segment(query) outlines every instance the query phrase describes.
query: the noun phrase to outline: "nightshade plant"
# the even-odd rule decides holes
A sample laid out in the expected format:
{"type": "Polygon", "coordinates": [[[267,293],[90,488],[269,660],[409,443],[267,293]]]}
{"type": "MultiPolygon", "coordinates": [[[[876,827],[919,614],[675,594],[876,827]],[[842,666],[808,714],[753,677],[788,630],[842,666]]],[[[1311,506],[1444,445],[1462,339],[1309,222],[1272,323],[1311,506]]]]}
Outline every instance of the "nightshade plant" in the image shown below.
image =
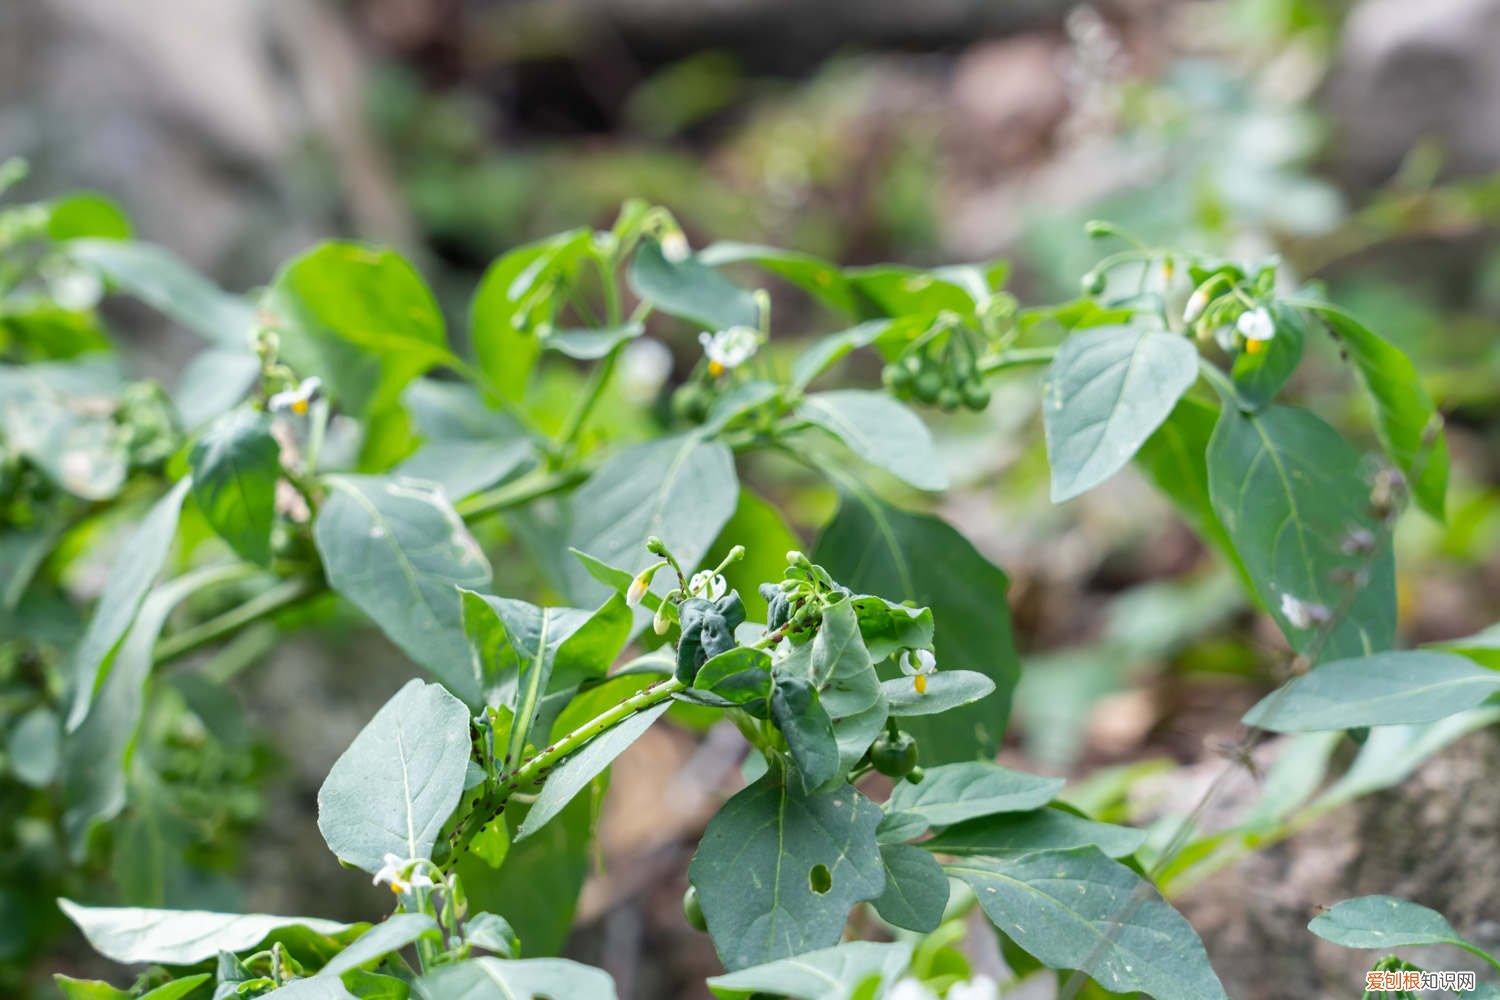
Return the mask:
{"type": "MultiPolygon", "coordinates": [[[[994,377],[1046,365],[1043,408],[1054,499],[1075,498],[1134,462],[1237,571],[1295,650],[1294,679],[1246,717],[1263,730],[1298,731],[1435,722],[1478,706],[1500,683],[1461,652],[1395,652],[1391,524],[1406,498],[1441,518],[1448,466],[1441,421],[1405,356],[1333,305],[1279,288],[1276,262],[1241,265],[1132,244],[1085,278],[1086,297],[1054,307],[1022,308],[1004,289],[1006,265],[842,268],[806,255],[724,242],[693,253],[667,210],[629,203],[611,230],[576,229],[501,255],[473,295],[462,352],[421,276],[392,250],[334,241],[304,252],[249,298],[221,292],[161,249],[130,240],[128,223],[102,198],[84,196],[7,209],[1,219],[3,345],[6,673],[7,858],[23,846],[86,866],[108,853],[121,873],[227,836],[230,822],[148,838],[197,786],[164,763],[176,743],[218,747],[227,710],[217,689],[264,647],[238,648],[267,619],[294,628],[332,593],[361,611],[424,671],[384,704],[333,767],[318,796],[318,829],[337,858],[393,889],[394,912],[377,923],[58,903],[105,957],[150,968],[129,992],[59,978],[69,997],[613,997],[609,976],[554,955],[570,924],[609,763],[676,704],[723,715],[752,747],[746,781],[709,822],[689,869],[688,913],[705,926],[728,972],[709,983],[719,996],[876,997],[922,963],[914,941],[841,943],[853,910],[867,904],[886,925],[925,935],[977,903],[1016,953],[1049,967],[1080,970],[1105,989],[1179,1000],[1224,996],[1196,934],[1141,873],[1142,832],[1095,821],[1056,800],[1062,783],[993,764],[1017,677],[1003,574],[945,521],[887,498],[945,489],[944,464],[923,421],[903,400],[983,410],[994,377]],[[1368,390],[1388,464],[1375,466],[1315,414],[1277,401],[1313,334],[1330,333],[1368,390]],[[173,392],[119,378],[96,305],[104,292],[134,296],[210,343],[173,392]],[[655,315],[703,354],[668,399],[607,432],[600,415],[655,315]],[[837,488],[841,503],[806,556],[774,508],[739,476],[751,454],[799,463],[837,488]],[[730,280],[759,267],[850,322],[786,361],[767,294],[730,280]],[[70,569],[106,531],[123,536],[99,601],[81,631],[65,625],[70,569]],[[492,593],[497,522],[522,539],[556,603],[492,593]],[[855,350],[878,352],[889,390],[816,387],[855,350]],[[561,415],[542,402],[538,381],[583,371],[561,415]],[[202,674],[162,667],[211,649],[202,674]],[[896,782],[883,804],[870,796],[875,771],[896,782]]],[[[54,912],[36,892],[5,907],[54,912]]],[[[168,897],[125,885],[123,903],[168,897]]],[[[77,885],[65,869],[28,884],[77,885]]]]}

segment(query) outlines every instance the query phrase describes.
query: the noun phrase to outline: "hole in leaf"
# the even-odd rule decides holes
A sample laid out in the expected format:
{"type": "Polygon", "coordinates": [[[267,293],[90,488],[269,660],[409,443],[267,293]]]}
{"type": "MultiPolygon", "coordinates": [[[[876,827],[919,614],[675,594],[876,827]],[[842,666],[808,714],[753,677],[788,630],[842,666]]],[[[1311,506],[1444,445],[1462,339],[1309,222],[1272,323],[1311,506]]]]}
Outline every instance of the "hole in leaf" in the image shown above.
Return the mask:
{"type": "Polygon", "coordinates": [[[822,864],[817,864],[809,871],[809,886],[812,892],[819,895],[827,893],[831,888],[831,874],[827,866],[822,864]]]}

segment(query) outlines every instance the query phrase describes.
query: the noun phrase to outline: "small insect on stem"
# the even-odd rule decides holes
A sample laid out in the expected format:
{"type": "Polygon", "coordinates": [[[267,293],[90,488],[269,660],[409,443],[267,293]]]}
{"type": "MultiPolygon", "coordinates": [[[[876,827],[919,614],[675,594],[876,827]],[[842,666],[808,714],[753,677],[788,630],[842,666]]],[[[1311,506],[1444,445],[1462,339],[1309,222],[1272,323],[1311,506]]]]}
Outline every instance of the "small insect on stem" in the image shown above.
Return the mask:
{"type": "Polygon", "coordinates": [[[1211,750],[1217,755],[1246,770],[1257,784],[1262,783],[1265,778],[1259,763],[1253,755],[1254,743],[1249,741],[1233,743],[1225,741],[1216,741],[1211,744],[1211,750]]]}

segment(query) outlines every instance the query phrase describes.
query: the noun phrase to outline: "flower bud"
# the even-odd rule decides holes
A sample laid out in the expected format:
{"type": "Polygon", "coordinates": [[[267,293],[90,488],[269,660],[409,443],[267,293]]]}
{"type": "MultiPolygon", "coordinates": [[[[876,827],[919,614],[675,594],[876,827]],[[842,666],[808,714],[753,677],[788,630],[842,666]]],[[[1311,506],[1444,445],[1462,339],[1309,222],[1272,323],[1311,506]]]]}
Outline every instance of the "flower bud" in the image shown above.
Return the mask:
{"type": "Polygon", "coordinates": [[[666,547],[663,541],[657,535],[649,536],[646,542],[646,547],[648,551],[659,556],[665,557],[667,553],[666,547]]]}
{"type": "Polygon", "coordinates": [[[806,569],[810,567],[810,562],[806,556],[800,550],[789,550],[786,554],[786,559],[789,566],[797,567],[806,569]]]}
{"type": "Polygon", "coordinates": [[[668,604],[664,601],[658,608],[653,620],[653,629],[656,635],[665,635],[670,628],[671,620],[666,616],[666,611],[668,604]]]}
{"type": "Polygon", "coordinates": [[[1184,310],[1183,319],[1185,323],[1190,324],[1194,323],[1202,316],[1210,301],[1210,295],[1207,282],[1197,288],[1192,294],[1184,310]]]}
{"type": "Polygon", "coordinates": [[[659,562],[642,571],[632,580],[625,597],[626,605],[632,608],[639,606],[642,602],[650,586],[654,573],[664,564],[659,562]]]}

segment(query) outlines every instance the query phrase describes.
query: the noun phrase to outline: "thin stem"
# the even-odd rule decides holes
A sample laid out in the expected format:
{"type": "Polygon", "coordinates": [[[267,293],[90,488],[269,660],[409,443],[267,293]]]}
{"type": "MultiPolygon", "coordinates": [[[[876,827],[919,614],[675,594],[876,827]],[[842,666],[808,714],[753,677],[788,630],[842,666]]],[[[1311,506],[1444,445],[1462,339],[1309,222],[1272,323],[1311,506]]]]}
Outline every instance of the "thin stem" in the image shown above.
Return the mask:
{"type": "Polygon", "coordinates": [[[468,523],[493,513],[528,504],[536,500],[567,489],[587,478],[589,470],[581,468],[526,476],[469,497],[455,504],[456,511],[468,523]]]}
{"type": "Polygon", "coordinates": [[[479,800],[467,816],[455,829],[450,841],[452,848],[449,864],[454,863],[482,830],[502,812],[513,794],[531,785],[540,784],[552,768],[576,752],[593,739],[639,712],[665,701],[687,686],[675,677],[667,677],[650,685],[606,710],[523,762],[519,768],[507,775],[502,775],[500,788],[479,800]]]}
{"type": "Polygon", "coordinates": [[[1225,406],[1232,406],[1238,409],[1243,409],[1243,403],[1237,389],[1230,377],[1209,360],[1200,357],[1200,373],[1216,390],[1225,406]]]}
{"type": "MultiPolygon", "coordinates": [[[[225,637],[251,623],[275,613],[321,589],[319,583],[311,578],[300,577],[282,581],[248,601],[222,614],[160,640],[154,648],[154,664],[162,665],[225,637]]],[[[255,568],[246,566],[247,570],[253,572],[255,568]]]]}
{"type": "Polygon", "coordinates": [[[1057,350],[1054,346],[1040,348],[1023,348],[1008,350],[980,360],[978,364],[979,373],[988,375],[1005,369],[1049,364],[1055,356],[1057,350]]]}
{"type": "Polygon", "coordinates": [[[603,394],[614,371],[618,358],[624,347],[625,342],[621,341],[593,368],[583,395],[569,415],[559,438],[561,452],[567,453],[577,441],[592,411],[603,394]]]}

